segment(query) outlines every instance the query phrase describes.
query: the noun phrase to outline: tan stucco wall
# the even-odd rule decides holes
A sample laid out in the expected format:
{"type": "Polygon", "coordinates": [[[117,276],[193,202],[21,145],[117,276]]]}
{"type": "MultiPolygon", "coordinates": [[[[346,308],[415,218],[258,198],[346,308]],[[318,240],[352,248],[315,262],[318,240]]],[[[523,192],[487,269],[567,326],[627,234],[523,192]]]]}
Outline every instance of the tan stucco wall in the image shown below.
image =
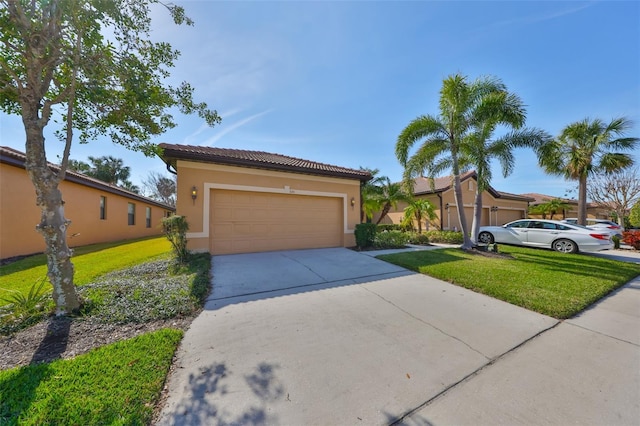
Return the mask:
{"type": "MultiPolygon", "coordinates": [[[[167,212],[161,207],[64,180],[59,186],[65,202],[65,217],[72,221],[67,231],[69,246],[74,247],[101,242],[118,241],[162,234],[159,227],[161,219],[167,212]],[[136,207],[135,226],[128,225],[128,202],[134,203],[136,207]],[[100,220],[100,196],[106,196],[106,220],[100,220]],[[146,207],[151,207],[151,228],[146,228],[146,207]]],[[[43,237],[34,229],[40,221],[40,209],[36,205],[35,190],[24,169],[6,164],[0,164],[0,258],[43,252],[45,248],[43,237]]]]}
{"type": "MultiPolygon", "coordinates": [[[[483,194],[483,205],[481,221],[481,226],[494,225],[501,225],[525,217],[527,209],[527,202],[494,197],[486,190],[483,194]],[[491,207],[497,207],[497,211],[491,211],[491,207]]],[[[454,190],[451,188],[441,193],[443,210],[440,210],[440,198],[435,194],[420,195],[416,197],[426,199],[434,205],[437,218],[431,226],[436,227],[442,222],[442,229],[446,230],[461,229],[457,211],[454,190]],[[449,204],[449,209],[445,208],[449,204]]],[[[470,229],[473,219],[473,207],[475,200],[475,181],[471,181],[471,186],[468,180],[462,183],[462,195],[468,229],[470,229]]],[[[399,202],[397,209],[392,209],[386,218],[381,223],[401,223],[404,216],[404,209],[408,204],[399,202]]],[[[374,216],[374,222],[376,221],[378,216],[374,216]]]]}
{"type": "Polygon", "coordinates": [[[210,194],[213,189],[223,189],[253,191],[257,190],[275,193],[315,196],[327,196],[341,198],[345,216],[343,246],[355,246],[354,229],[360,220],[359,210],[360,202],[360,182],[356,180],[291,173],[179,160],[177,164],[178,177],[177,182],[177,214],[185,216],[189,224],[188,249],[195,251],[209,251],[209,202],[210,194]],[[195,201],[191,199],[191,190],[195,185],[198,195],[195,201]],[[355,206],[350,205],[353,197],[355,206]]]}

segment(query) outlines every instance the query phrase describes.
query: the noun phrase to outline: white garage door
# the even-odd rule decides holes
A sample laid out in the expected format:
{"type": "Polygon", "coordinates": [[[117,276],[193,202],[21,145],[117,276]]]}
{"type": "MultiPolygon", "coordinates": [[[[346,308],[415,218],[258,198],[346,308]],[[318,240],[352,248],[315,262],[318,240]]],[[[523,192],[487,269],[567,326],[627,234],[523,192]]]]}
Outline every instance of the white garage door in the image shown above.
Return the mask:
{"type": "Polygon", "coordinates": [[[339,198],[224,190],[213,189],[211,194],[210,217],[210,253],[215,254],[226,254],[281,250],[312,248],[338,247],[343,245],[343,199],[339,198]]]}

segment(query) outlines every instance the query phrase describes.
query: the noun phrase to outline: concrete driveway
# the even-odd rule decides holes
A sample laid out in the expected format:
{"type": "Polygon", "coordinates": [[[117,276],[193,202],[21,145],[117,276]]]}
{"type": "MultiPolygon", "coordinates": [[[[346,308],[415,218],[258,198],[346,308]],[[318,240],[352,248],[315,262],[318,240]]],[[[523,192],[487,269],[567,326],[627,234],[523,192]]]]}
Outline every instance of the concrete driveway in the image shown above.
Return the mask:
{"type": "Polygon", "coordinates": [[[157,425],[275,424],[300,425],[388,424],[401,420],[424,424],[419,409],[430,401],[480,372],[525,342],[558,324],[557,320],[391,265],[366,255],[345,249],[323,249],[253,254],[213,257],[213,291],[201,315],[194,320],[178,351],[176,367],[168,381],[169,395],[157,425]]]}

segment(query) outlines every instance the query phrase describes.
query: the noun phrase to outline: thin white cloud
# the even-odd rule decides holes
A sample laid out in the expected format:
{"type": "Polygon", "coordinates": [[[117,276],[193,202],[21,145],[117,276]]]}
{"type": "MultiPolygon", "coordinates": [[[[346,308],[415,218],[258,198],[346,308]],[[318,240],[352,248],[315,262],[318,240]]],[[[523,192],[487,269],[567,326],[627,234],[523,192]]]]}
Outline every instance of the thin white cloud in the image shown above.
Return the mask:
{"type": "Polygon", "coordinates": [[[204,142],[203,145],[209,146],[213,146],[217,142],[224,136],[232,132],[254,120],[272,111],[272,109],[269,109],[253,115],[238,121],[224,128],[218,133],[204,142]]]}
{"type": "Polygon", "coordinates": [[[552,20],[579,12],[594,5],[597,2],[591,2],[568,9],[557,11],[545,14],[535,15],[510,20],[506,20],[493,23],[488,27],[504,27],[516,25],[529,24],[542,22],[552,20]]]}

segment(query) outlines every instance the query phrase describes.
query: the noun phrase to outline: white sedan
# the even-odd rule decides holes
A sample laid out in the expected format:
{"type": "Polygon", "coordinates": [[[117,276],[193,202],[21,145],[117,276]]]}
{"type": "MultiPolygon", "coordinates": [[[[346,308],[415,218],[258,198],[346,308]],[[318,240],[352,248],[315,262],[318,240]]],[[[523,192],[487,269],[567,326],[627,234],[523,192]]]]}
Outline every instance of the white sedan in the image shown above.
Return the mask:
{"type": "Polygon", "coordinates": [[[586,251],[591,252],[612,249],[614,246],[609,233],[595,230],[580,226],[553,220],[533,219],[522,219],[499,226],[491,226],[481,227],[478,236],[479,242],[485,244],[499,243],[533,247],[547,248],[566,253],[575,253],[579,251],[586,251]]]}

